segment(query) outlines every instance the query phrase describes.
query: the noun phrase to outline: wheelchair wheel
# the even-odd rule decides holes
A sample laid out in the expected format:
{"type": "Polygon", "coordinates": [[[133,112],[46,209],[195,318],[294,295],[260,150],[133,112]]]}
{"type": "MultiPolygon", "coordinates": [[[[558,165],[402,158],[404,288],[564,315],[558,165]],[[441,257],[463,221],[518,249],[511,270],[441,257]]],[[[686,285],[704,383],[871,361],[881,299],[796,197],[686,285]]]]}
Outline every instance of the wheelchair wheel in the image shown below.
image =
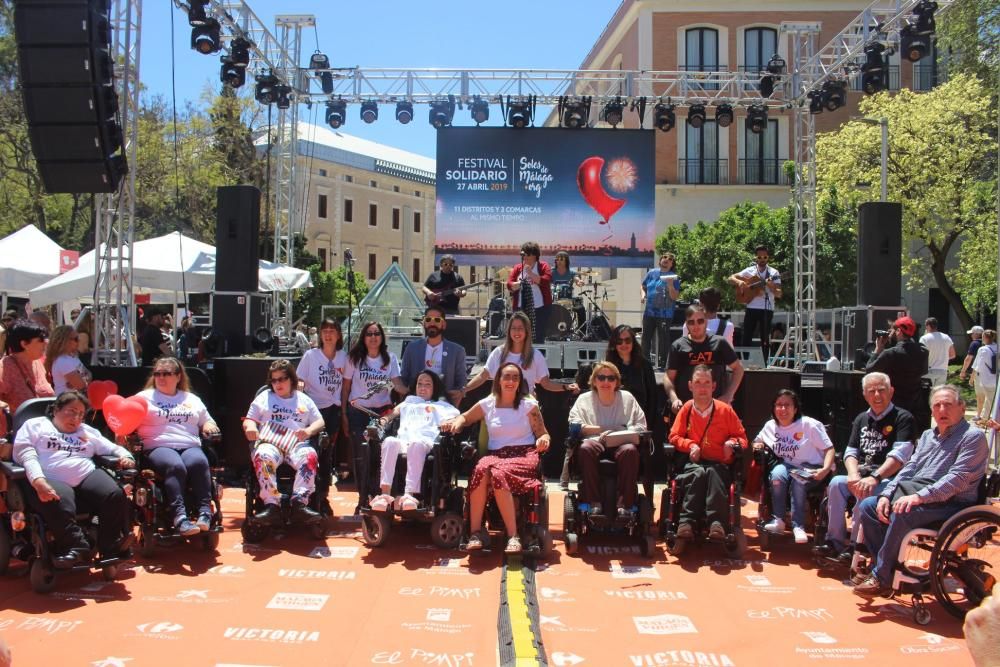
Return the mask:
{"type": "Polygon", "coordinates": [[[262,542],[268,536],[269,532],[268,526],[253,521],[245,520],[241,527],[241,534],[242,538],[245,543],[253,544],[262,542]]]}
{"type": "Polygon", "coordinates": [[[687,545],[688,540],[675,537],[666,541],[668,554],[678,557],[683,553],[687,545]]]}
{"type": "Polygon", "coordinates": [[[553,539],[550,530],[546,527],[539,527],[537,530],[538,550],[539,548],[538,556],[545,557],[553,551],[553,539]]]}
{"type": "Polygon", "coordinates": [[[639,546],[641,555],[648,558],[653,556],[655,553],[655,540],[652,536],[644,535],[640,540],[639,546]]]}
{"type": "Polygon", "coordinates": [[[208,552],[212,552],[217,551],[220,538],[219,533],[213,531],[209,531],[201,536],[201,550],[208,552]]]}
{"type": "Polygon", "coordinates": [[[575,505],[572,496],[568,493],[564,496],[563,511],[563,527],[564,533],[575,533],[576,514],[575,505]]]}
{"type": "Polygon", "coordinates": [[[310,524],[309,529],[310,536],[318,540],[325,540],[327,532],[326,524],[322,521],[310,524]]]}
{"type": "Polygon", "coordinates": [[[110,582],[115,580],[118,574],[119,570],[119,564],[113,564],[112,565],[108,565],[102,568],[102,577],[104,581],[110,582]]]}
{"type": "Polygon", "coordinates": [[[382,545],[386,540],[390,531],[391,522],[390,518],[373,514],[363,514],[361,523],[362,525],[362,537],[366,545],[370,548],[376,548],[382,545]]]}
{"type": "Polygon", "coordinates": [[[747,538],[742,529],[737,528],[732,540],[727,539],[724,544],[726,555],[730,558],[739,560],[743,558],[747,549],[748,542],[747,538]]]}
{"type": "Polygon", "coordinates": [[[769,550],[771,545],[770,544],[770,534],[766,531],[762,529],[758,529],[758,542],[759,546],[762,551],[769,550]]]}
{"type": "Polygon", "coordinates": [[[54,571],[50,565],[39,558],[35,558],[31,564],[29,572],[29,580],[32,590],[37,593],[42,594],[48,593],[53,590],[56,576],[54,571]]]}
{"type": "Polygon", "coordinates": [[[966,613],[975,608],[990,594],[1000,572],[1000,514],[990,509],[977,509],[962,512],[951,518],[941,529],[931,555],[929,566],[931,589],[938,602],[952,615],[959,619],[964,619],[966,613]]]}
{"type": "Polygon", "coordinates": [[[9,524],[6,520],[5,516],[0,522],[0,576],[7,573],[11,556],[12,544],[11,536],[9,530],[9,524]]]}
{"type": "Polygon", "coordinates": [[[155,529],[152,525],[143,523],[139,526],[138,549],[140,556],[144,558],[150,558],[154,555],[155,549],[155,529]]]}
{"type": "Polygon", "coordinates": [[[661,494],[660,511],[660,515],[657,527],[658,534],[663,538],[666,534],[669,522],[670,500],[670,484],[665,488],[664,488],[661,494]]]}
{"type": "Polygon", "coordinates": [[[433,519],[430,529],[432,542],[439,548],[446,549],[452,549],[457,548],[461,540],[463,529],[463,520],[460,514],[449,512],[445,512],[438,515],[433,519]]]}
{"type": "Polygon", "coordinates": [[[931,622],[932,618],[931,611],[925,607],[921,606],[914,610],[913,615],[914,620],[918,625],[925,626],[931,622]]]}
{"type": "Polygon", "coordinates": [[[573,555],[577,553],[579,546],[577,533],[567,532],[564,535],[564,541],[567,555],[573,555]]]}

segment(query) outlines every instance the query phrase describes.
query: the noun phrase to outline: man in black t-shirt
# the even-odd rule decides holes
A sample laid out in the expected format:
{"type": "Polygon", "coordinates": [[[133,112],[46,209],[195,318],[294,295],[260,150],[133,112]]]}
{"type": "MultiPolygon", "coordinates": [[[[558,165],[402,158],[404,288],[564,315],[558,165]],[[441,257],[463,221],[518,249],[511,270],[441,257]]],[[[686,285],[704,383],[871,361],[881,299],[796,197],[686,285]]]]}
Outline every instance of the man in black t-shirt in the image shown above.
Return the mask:
{"type": "Polygon", "coordinates": [[[142,361],[142,366],[152,366],[154,361],[159,357],[169,353],[169,339],[165,339],[161,329],[163,321],[162,313],[152,312],[146,316],[147,325],[139,341],[141,349],[142,361]]]}
{"type": "Polygon", "coordinates": [[[731,404],[734,396],[742,380],[744,370],[733,348],[720,336],[707,334],[707,315],[704,307],[697,303],[686,308],[685,317],[688,334],[673,342],[669,355],[664,384],[669,406],[675,414],[691,396],[688,383],[696,366],[705,365],[711,368],[716,387],[714,397],[731,404]],[[726,368],[732,370],[732,376],[727,381],[726,368]]]}
{"type": "Polygon", "coordinates": [[[852,495],[859,501],[871,495],[878,495],[912,455],[918,435],[915,431],[914,418],[910,412],[893,404],[892,400],[894,391],[888,375],[878,372],[866,374],[862,381],[864,397],[870,408],[858,415],[854,421],[844,457],[847,475],[838,475],[831,480],[828,492],[828,520],[827,543],[813,548],[814,555],[834,558],[846,565],[850,564],[852,551],[849,547],[855,543],[860,523],[856,515],[852,521],[852,536],[848,543],[845,519],[848,500],[852,495]]]}
{"type": "MultiPolygon", "coordinates": [[[[894,389],[896,404],[909,411],[925,413],[926,403],[921,400],[921,379],[928,371],[928,350],[913,338],[917,331],[916,323],[909,317],[904,316],[897,319],[891,326],[887,337],[879,337],[875,343],[875,352],[864,368],[866,372],[878,371],[888,375],[894,389]]],[[[929,427],[929,420],[921,429],[929,427]]]]}
{"type": "Polygon", "coordinates": [[[459,299],[466,295],[466,291],[462,288],[465,284],[464,280],[456,271],[456,262],[452,255],[448,254],[441,257],[439,270],[432,273],[426,280],[422,289],[424,293],[426,303],[430,306],[435,305],[441,307],[447,315],[459,315],[459,299]],[[449,290],[455,290],[446,295],[439,297],[440,293],[449,290]]]}

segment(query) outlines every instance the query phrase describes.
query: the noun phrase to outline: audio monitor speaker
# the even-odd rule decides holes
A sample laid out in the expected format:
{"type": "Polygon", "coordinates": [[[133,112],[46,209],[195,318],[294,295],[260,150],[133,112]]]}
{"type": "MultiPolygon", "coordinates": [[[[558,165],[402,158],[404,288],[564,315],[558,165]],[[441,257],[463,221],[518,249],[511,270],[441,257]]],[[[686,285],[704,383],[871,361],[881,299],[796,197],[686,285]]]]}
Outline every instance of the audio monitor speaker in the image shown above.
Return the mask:
{"type": "Polygon", "coordinates": [[[902,204],[890,202],[866,202],[859,206],[858,242],[858,304],[863,305],[891,306],[900,304],[901,299],[901,232],[902,204]]]}
{"type": "Polygon", "coordinates": [[[216,291],[256,292],[258,288],[260,213],[261,192],[256,187],[245,185],[218,187],[217,194],[216,262],[216,291]]]}

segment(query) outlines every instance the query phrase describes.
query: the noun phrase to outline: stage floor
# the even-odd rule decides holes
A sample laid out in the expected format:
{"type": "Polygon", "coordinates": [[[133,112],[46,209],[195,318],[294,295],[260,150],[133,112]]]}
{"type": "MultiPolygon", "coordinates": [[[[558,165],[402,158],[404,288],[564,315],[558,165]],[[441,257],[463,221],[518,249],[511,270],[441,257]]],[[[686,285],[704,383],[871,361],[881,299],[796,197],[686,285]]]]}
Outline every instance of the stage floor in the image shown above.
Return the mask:
{"type": "MultiPolygon", "coordinates": [[[[227,522],[217,555],[201,552],[189,545],[159,550],[152,560],[138,558],[111,583],[97,575],[71,574],[58,579],[55,592],[43,597],[31,591],[21,563],[0,583],[0,633],[12,647],[15,667],[46,665],[111,667],[247,665],[426,665],[472,667],[499,664],[498,619],[502,590],[511,591],[516,559],[506,568],[501,554],[470,556],[431,547],[427,526],[405,526],[391,532],[385,547],[369,551],[361,541],[358,522],[351,517],[332,519],[325,544],[298,532],[254,546],[241,544],[242,490],[227,488],[223,503],[227,522]]],[[[623,540],[582,541],[578,555],[567,556],[560,540],[562,495],[552,484],[550,498],[557,553],[533,567],[526,558],[517,577],[535,585],[538,621],[548,665],[608,666],[844,664],[859,661],[884,665],[971,665],[959,623],[932,602],[933,622],[924,628],[913,623],[909,600],[866,603],[833,574],[817,570],[805,547],[786,541],[762,556],[752,531],[746,560],[732,561],[710,545],[688,551],[680,560],[666,554],[661,543],[651,561],[623,540]]],[[[354,492],[331,492],[336,512],[347,515],[356,504],[354,492]]],[[[757,509],[749,502],[743,514],[746,529],[757,509]]],[[[524,650],[524,629],[513,638],[524,650]]]]}

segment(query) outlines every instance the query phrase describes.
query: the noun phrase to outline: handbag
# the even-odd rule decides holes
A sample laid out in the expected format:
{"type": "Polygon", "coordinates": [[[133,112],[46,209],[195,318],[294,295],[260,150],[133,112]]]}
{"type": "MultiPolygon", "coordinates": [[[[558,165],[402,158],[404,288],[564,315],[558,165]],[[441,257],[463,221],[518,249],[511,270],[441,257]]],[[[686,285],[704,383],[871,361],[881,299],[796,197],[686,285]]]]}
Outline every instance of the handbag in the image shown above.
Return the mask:
{"type": "Polygon", "coordinates": [[[937,480],[930,478],[914,478],[907,480],[903,480],[898,483],[894,491],[891,501],[893,503],[900,498],[904,496],[915,494],[924,488],[933,484],[937,480]]]}

